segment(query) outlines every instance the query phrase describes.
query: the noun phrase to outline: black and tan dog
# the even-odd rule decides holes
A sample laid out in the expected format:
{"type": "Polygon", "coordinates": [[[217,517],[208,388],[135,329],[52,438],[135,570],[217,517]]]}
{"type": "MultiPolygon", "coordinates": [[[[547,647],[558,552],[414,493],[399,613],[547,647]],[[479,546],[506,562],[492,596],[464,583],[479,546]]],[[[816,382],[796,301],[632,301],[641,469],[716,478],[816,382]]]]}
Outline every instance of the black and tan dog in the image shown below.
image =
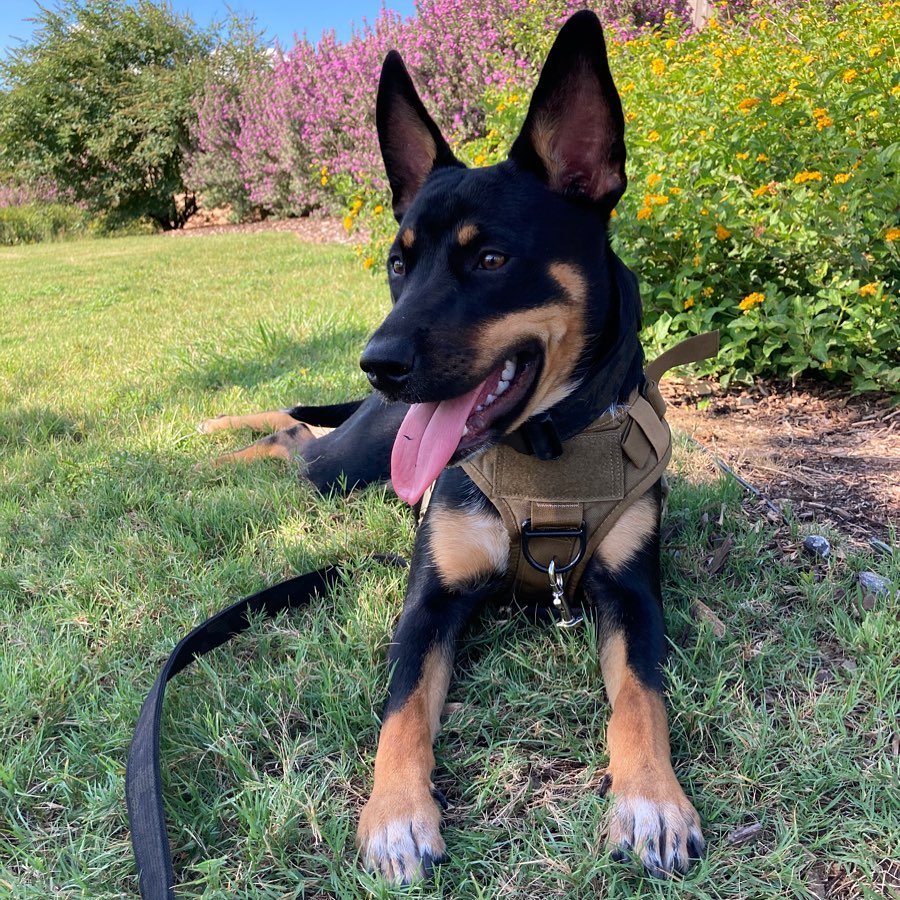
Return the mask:
{"type": "Polygon", "coordinates": [[[391,52],[384,62],[377,102],[378,133],[400,229],[387,261],[393,308],[362,354],[361,364],[376,392],[360,403],[209,420],[202,431],[247,426],[280,430],[226,459],[278,456],[301,461],[305,477],[322,490],[384,481],[390,476],[397,494],[414,505],[435,479],[434,493],[417,536],[405,604],[390,651],[393,674],[376,757],[373,792],[361,815],[357,840],[366,864],[393,880],[408,881],[423,874],[444,855],[439,808],[432,795],[433,746],[459,634],[484,603],[509,594],[522,543],[481,477],[484,460],[498,449],[537,468],[537,482],[556,479],[554,461],[588,435],[635,435],[612,461],[590,457],[580,474],[599,491],[624,468],[648,460],[653,482],[641,486],[588,551],[571,603],[590,608],[601,638],[601,666],[612,709],[608,728],[609,772],[614,798],[608,836],[616,854],[633,853],[656,875],[685,870],[704,846],[698,816],[678,782],[671,764],[661,668],[665,647],[659,571],[660,474],[669,450],[658,443],[660,417],[648,421],[643,356],[638,340],[640,305],[634,277],[613,254],[606,234],[609,217],[626,187],[623,111],[609,70],[601,27],[592,12],[570,18],[549,54],[523,127],[505,163],[471,171],[458,162],[419,99],[399,55],[391,52]],[[616,430],[630,409],[645,408],[641,429],[616,430]],[[335,428],[322,436],[304,423],[335,428]]]}

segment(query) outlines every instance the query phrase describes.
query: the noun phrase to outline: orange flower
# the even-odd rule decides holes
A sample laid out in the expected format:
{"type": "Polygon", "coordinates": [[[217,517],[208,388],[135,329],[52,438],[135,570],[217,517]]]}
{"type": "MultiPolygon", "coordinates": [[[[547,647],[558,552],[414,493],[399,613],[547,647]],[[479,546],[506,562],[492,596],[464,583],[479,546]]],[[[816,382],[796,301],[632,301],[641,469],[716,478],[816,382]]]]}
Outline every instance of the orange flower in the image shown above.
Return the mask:
{"type": "Polygon", "coordinates": [[[839,184],[844,184],[848,182],[853,175],[850,173],[837,173],[833,179],[834,183],[839,184]]]}
{"type": "Polygon", "coordinates": [[[757,292],[753,292],[745,297],[739,304],[739,308],[746,313],[748,311],[754,307],[764,302],[765,298],[764,294],[757,292]]]}
{"type": "Polygon", "coordinates": [[[737,109],[742,112],[748,112],[758,105],[760,101],[758,98],[752,97],[746,97],[737,104],[737,109]]]}
{"type": "Polygon", "coordinates": [[[684,302],[683,306],[684,310],[689,310],[695,305],[695,301],[693,296],[689,296],[684,302]]]}
{"type": "Polygon", "coordinates": [[[375,261],[373,257],[369,256],[363,262],[363,267],[367,270],[371,269],[374,265],[375,261]]]}
{"type": "Polygon", "coordinates": [[[877,292],[878,286],[879,286],[878,282],[873,282],[867,284],[860,287],[858,292],[862,296],[874,296],[877,292]]]}
{"type": "Polygon", "coordinates": [[[894,242],[900,240],[900,228],[895,227],[893,228],[889,228],[885,233],[885,240],[888,242],[894,242]]]}
{"type": "Polygon", "coordinates": [[[805,171],[797,174],[794,178],[794,183],[801,184],[812,181],[822,181],[822,173],[815,171],[805,171]]]}
{"type": "Polygon", "coordinates": [[[720,241],[724,241],[731,237],[732,233],[726,228],[722,224],[717,224],[716,229],[716,238],[720,241]]]}

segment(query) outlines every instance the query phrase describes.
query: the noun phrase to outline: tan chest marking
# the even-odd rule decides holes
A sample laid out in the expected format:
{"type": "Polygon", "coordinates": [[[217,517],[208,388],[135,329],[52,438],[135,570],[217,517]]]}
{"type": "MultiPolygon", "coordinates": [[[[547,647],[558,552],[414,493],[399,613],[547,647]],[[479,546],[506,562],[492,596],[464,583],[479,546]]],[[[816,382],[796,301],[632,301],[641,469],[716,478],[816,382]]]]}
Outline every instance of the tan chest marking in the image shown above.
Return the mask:
{"type": "Polygon", "coordinates": [[[622,570],[641,549],[653,533],[657,525],[657,504],[650,494],[644,496],[625,511],[596,550],[596,556],[606,568],[614,574],[622,570]]]}
{"type": "Polygon", "coordinates": [[[509,553],[509,537],[502,520],[492,514],[479,511],[450,509],[441,507],[432,509],[429,516],[430,540],[430,551],[442,583],[446,588],[454,589],[477,582],[494,574],[505,572],[509,553]]]}

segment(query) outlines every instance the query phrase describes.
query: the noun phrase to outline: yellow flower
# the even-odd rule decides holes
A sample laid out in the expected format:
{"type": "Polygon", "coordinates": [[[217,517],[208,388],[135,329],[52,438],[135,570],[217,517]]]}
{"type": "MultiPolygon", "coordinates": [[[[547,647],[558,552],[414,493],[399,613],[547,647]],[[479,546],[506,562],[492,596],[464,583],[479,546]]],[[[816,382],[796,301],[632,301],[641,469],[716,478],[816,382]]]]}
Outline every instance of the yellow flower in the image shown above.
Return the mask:
{"type": "Polygon", "coordinates": [[[748,152],[739,152],[735,154],[737,160],[746,160],[750,157],[748,152]]]}
{"type": "Polygon", "coordinates": [[[816,117],[826,116],[827,112],[825,108],[817,108],[813,110],[813,116],[816,117]]]}
{"type": "Polygon", "coordinates": [[[327,185],[329,180],[327,176],[328,175],[322,175],[320,180],[321,182],[322,187],[323,186],[327,185]]]}
{"type": "Polygon", "coordinates": [[[775,193],[772,189],[773,183],[768,183],[762,185],[757,188],[752,192],[754,197],[757,198],[767,193],[775,193]]]}
{"type": "Polygon", "coordinates": [[[638,210],[637,216],[638,220],[643,220],[649,218],[652,213],[651,207],[645,206],[638,210]]]}
{"type": "Polygon", "coordinates": [[[760,103],[759,99],[754,97],[746,97],[737,104],[737,109],[742,112],[749,112],[760,103]]]}
{"type": "Polygon", "coordinates": [[[651,69],[654,75],[660,76],[665,73],[666,67],[665,62],[659,58],[654,58],[651,63],[651,69]]]}
{"type": "Polygon", "coordinates": [[[328,169],[327,165],[323,165],[320,171],[320,175],[325,176],[329,175],[328,174],[328,169]]]}
{"type": "MultiPolygon", "coordinates": [[[[670,50],[674,48],[677,44],[677,40],[669,38],[671,39],[666,40],[665,45],[666,49],[670,50]]],[[[667,14],[672,11],[667,11],[667,14]]]]}
{"type": "Polygon", "coordinates": [[[514,93],[515,94],[511,94],[508,98],[508,102],[512,104],[515,104],[519,99],[519,95],[514,93]]]}
{"type": "Polygon", "coordinates": [[[788,98],[788,92],[782,92],[778,94],[771,97],[770,101],[772,105],[779,106],[783,104],[788,98]]]}
{"type": "Polygon", "coordinates": [[[480,153],[475,156],[474,160],[475,166],[479,166],[483,165],[486,160],[485,155],[480,153]]]}
{"type": "Polygon", "coordinates": [[[373,212],[374,215],[380,215],[382,214],[384,209],[383,205],[379,204],[374,207],[373,212]]]}
{"type": "Polygon", "coordinates": [[[842,76],[842,81],[847,84],[851,83],[857,78],[858,74],[857,70],[851,68],[845,71],[842,76]]]}
{"type": "Polygon", "coordinates": [[[757,163],[758,162],[764,162],[769,160],[769,157],[764,153],[759,153],[756,158],[757,163]]]}
{"type": "Polygon", "coordinates": [[[700,209],[700,214],[704,216],[708,215],[708,208],[704,207],[700,209]]]}
{"type": "Polygon", "coordinates": [[[890,242],[894,242],[900,240],[900,228],[894,227],[888,229],[885,233],[885,241],[890,242]]]}
{"type": "Polygon", "coordinates": [[[652,189],[659,183],[662,181],[661,176],[655,173],[652,173],[648,176],[647,181],[648,187],[652,189]]]}
{"type": "Polygon", "coordinates": [[[822,174],[817,171],[805,171],[797,174],[794,178],[794,183],[801,184],[811,181],[822,181],[822,174]]]}
{"type": "Polygon", "coordinates": [[[699,267],[701,263],[701,256],[698,254],[696,254],[693,259],[693,263],[694,267],[699,267]]]}
{"type": "Polygon", "coordinates": [[[647,194],[644,198],[644,206],[664,205],[667,204],[669,199],[667,195],[661,195],[647,194]]]}
{"type": "Polygon", "coordinates": [[[755,306],[764,302],[765,298],[764,294],[757,292],[753,292],[745,297],[739,304],[739,308],[745,312],[745,313],[755,306]]]}
{"type": "Polygon", "coordinates": [[[680,195],[681,191],[681,190],[678,186],[670,188],[670,194],[675,195],[680,195]]]}
{"type": "Polygon", "coordinates": [[[719,223],[718,223],[716,227],[716,238],[720,241],[724,241],[731,237],[731,233],[732,234],[729,230],[719,223]]]}
{"type": "Polygon", "coordinates": [[[496,111],[499,112],[503,112],[506,108],[506,104],[501,102],[496,107],[496,111]]]}
{"type": "Polygon", "coordinates": [[[616,209],[613,209],[610,214],[610,218],[617,218],[618,214],[616,209]]]}
{"type": "Polygon", "coordinates": [[[712,296],[714,292],[714,288],[707,286],[702,289],[701,293],[707,298],[712,296]]]}
{"type": "Polygon", "coordinates": [[[656,142],[660,139],[660,135],[657,131],[653,130],[646,136],[650,142],[656,142]]]}
{"type": "Polygon", "coordinates": [[[695,301],[693,296],[689,296],[684,302],[683,306],[684,310],[688,310],[694,306],[695,301]]]}
{"type": "Polygon", "coordinates": [[[344,217],[343,222],[343,226],[346,231],[349,232],[351,231],[353,223],[353,218],[349,215],[344,217]]]}
{"type": "Polygon", "coordinates": [[[374,265],[375,261],[373,257],[369,256],[363,262],[363,267],[367,270],[371,269],[374,265]]]}
{"type": "Polygon", "coordinates": [[[358,213],[358,211],[362,208],[363,204],[363,200],[360,198],[356,198],[351,205],[351,209],[354,214],[358,213]]]}
{"type": "Polygon", "coordinates": [[[830,117],[824,116],[816,119],[816,126],[817,130],[821,130],[832,125],[833,121],[830,117]]]}
{"type": "Polygon", "coordinates": [[[811,54],[807,54],[802,57],[803,64],[810,65],[814,61],[815,57],[811,54]]]}
{"type": "Polygon", "coordinates": [[[839,184],[844,184],[848,182],[852,176],[851,173],[837,173],[833,179],[834,183],[839,184]]]}
{"type": "Polygon", "coordinates": [[[878,286],[878,282],[874,282],[861,286],[859,289],[859,294],[862,296],[874,296],[877,292],[878,286]]]}

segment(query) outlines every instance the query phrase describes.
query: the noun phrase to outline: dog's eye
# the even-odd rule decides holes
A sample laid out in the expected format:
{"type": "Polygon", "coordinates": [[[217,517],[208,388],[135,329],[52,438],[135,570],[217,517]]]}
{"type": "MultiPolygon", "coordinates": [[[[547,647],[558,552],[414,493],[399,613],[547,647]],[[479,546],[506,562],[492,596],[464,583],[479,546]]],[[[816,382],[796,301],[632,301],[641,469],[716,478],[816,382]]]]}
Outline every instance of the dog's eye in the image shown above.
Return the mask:
{"type": "Polygon", "coordinates": [[[506,263],[508,258],[503,254],[492,251],[487,251],[481,254],[479,261],[479,267],[488,270],[495,270],[500,268],[506,263]]]}
{"type": "Polygon", "coordinates": [[[401,276],[405,274],[405,263],[399,256],[393,256],[388,261],[388,265],[389,273],[394,275],[401,276]]]}

